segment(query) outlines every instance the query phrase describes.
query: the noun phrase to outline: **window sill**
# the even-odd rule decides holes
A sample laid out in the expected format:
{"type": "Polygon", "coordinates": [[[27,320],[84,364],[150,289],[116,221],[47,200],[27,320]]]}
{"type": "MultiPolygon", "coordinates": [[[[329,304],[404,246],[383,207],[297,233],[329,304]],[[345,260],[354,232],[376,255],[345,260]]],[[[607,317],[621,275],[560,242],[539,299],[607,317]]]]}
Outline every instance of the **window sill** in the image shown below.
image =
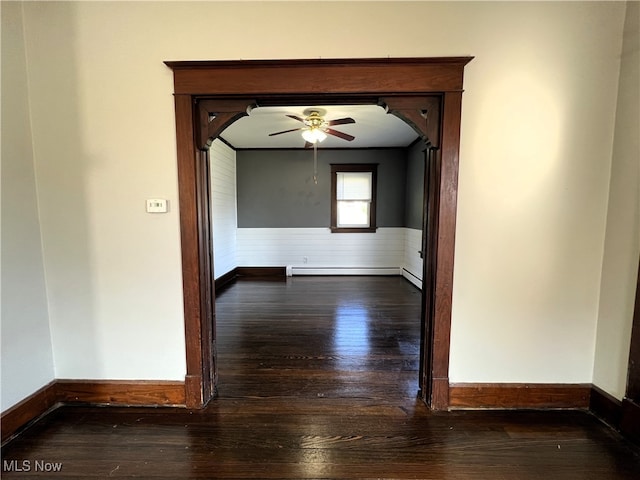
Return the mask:
{"type": "Polygon", "coordinates": [[[343,228],[339,227],[331,227],[331,232],[334,233],[375,233],[377,229],[376,227],[366,227],[362,228],[346,227],[343,228]]]}

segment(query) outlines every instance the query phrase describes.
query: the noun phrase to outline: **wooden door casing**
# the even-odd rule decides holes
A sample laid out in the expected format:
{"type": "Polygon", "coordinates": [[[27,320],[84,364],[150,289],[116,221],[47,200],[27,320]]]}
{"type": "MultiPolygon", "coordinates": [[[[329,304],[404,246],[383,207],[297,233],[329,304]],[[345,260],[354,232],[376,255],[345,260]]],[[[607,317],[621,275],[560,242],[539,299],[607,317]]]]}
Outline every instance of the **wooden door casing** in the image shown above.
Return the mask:
{"type": "Polygon", "coordinates": [[[425,339],[423,365],[431,385],[421,390],[431,392],[427,401],[432,409],[446,409],[448,405],[449,382],[448,377],[455,230],[462,88],[464,67],[473,57],[439,58],[239,61],[165,62],[173,71],[176,114],[176,128],[187,367],[185,383],[187,406],[197,408],[206,405],[215,392],[215,361],[204,357],[215,354],[215,294],[209,281],[202,278],[214,270],[209,262],[211,237],[210,222],[204,221],[202,201],[209,201],[201,178],[205,169],[198,165],[205,158],[196,152],[208,150],[212,140],[228,125],[248,112],[253,105],[382,103],[387,106],[390,113],[400,116],[437,147],[440,169],[436,215],[437,242],[433,246],[434,263],[428,311],[432,312],[431,329],[425,339]],[[424,123],[430,112],[438,121],[424,123]]]}

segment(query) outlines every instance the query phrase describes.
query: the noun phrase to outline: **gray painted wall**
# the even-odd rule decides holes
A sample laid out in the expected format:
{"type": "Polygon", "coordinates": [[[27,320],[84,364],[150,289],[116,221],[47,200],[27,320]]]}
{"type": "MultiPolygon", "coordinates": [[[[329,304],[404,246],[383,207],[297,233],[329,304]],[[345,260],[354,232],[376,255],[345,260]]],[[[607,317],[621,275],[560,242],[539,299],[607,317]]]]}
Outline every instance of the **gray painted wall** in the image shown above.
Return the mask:
{"type": "Polygon", "coordinates": [[[313,183],[313,150],[239,150],[236,155],[238,228],[306,228],[330,226],[330,163],[378,163],[377,218],[377,227],[405,227],[406,153],[404,149],[359,150],[318,150],[318,185],[313,183]]]}
{"type": "Polygon", "coordinates": [[[423,221],[424,174],[424,152],[425,146],[423,142],[418,142],[408,150],[407,157],[406,182],[406,187],[405,226],[409,228],[421,230],[423,221]]]}

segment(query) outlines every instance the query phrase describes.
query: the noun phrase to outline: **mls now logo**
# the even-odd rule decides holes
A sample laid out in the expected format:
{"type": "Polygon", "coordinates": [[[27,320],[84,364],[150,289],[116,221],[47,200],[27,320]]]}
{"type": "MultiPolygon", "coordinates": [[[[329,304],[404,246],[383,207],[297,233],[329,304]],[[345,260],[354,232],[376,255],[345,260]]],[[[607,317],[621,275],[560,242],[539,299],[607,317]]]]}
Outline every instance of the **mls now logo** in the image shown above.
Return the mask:
{"type": "Polygon", "coordinates": [[[40,460],[36,460],[33,462],[30,460],[4,460],[2,466],[3,472],[60,472],[63,464],[60,462],[48,462],[40,460]]]}

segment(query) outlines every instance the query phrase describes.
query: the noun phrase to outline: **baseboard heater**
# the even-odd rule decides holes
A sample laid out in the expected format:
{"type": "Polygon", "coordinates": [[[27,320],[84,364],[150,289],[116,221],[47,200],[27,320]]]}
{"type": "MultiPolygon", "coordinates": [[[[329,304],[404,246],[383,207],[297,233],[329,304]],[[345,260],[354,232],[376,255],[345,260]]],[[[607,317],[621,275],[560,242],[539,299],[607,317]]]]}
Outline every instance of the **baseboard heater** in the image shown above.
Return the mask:
{"type": "Polygon", "coordinates": [[[314,267],[292,266],[286,266],[286,272],[287,276],[310,275],[402,275],[402,269],[398,267],[314,267]]]}
{"type": "Polygon", "coordinates": [[[422,279],[413,273],[408,270],[404,268],[403,267],[402,272],[403,277],[416,286],[417,288],[422,289],[422,279]]]}

